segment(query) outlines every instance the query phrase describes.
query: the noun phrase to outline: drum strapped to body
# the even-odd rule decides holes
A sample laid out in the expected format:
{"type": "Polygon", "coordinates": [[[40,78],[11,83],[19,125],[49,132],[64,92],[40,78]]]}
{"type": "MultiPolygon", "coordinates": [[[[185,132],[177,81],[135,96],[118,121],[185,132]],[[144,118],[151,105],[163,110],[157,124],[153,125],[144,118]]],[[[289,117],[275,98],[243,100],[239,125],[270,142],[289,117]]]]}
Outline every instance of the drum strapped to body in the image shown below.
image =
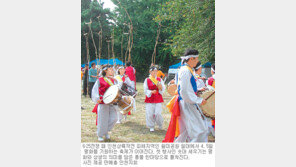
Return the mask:
{"type": "Polygon", "coordinates": [[[215,91],[213,90],[207,90],[209,91],[205,91],[199,96],[201,97],[205,100],[207,101],[204,105],[200,105],[200,109],[201,108],[204,115],[209,118],[214,119],[215,119],[215,91]]]}
{"type": "Polygon", "coordinates": [[[120,113],[124,115],[128,114],[128,112],[132,110],[134,106],[134,100],[132,96],[124,96],[121,98],[122,99],[118,101],[118,105],[121,110],[120,113]]]}
{"type": "Polygon", "coordinates": [[[117,85],[113,85],[108,88],[103,97],[103,100],[105,104],[111,104],[118,103],[119,108],[123,109],[121,110],[123,111],[119,111],[124,115],[126,114],[134,108],[134,98],[131,96],[122,96],[121,92],[117,85]]]}
{"type": "Polygon", "coordinates": [[[129,96],[133,96],[131,97],[135,98],[137,94],[137,91],[133,88],[125,83],[123,83],[122,88],[121,86],[120,92],[122,95],[129,96]]]}
{"type": "Polygon", "coordinates": [[[103,96],[103,102],[106,104],[112,104],[118,102],[118,101],[121,97],[119,89],[117,85],[113,85],[109,87],[106,91],[103,96]]]}

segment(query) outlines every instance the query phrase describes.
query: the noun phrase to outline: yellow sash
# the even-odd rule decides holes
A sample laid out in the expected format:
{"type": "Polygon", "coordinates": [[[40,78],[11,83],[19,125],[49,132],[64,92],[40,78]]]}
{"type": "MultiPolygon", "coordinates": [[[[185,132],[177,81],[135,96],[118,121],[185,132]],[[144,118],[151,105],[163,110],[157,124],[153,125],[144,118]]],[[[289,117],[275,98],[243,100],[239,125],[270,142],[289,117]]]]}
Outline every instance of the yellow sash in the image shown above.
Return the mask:
{"type": "Polygon", "coordinates": [[[184,66],[187,67],[190,71],[191,73],[194,77],[195,79],[196,77],[193,72],[192,68],[191,68],[187,65],[184,66]]]}
{"type": "Polygon", "coordinates": [[[158,83],[157,79],[156,79],[151,75],[150,74],[149,78],[156,86],[158,83]]]}
{"type": "Polygon", "coordinates": [[[105,77],[103,78],[110,86],[115,85],[113,83],[109,78],[105,77]]]}
{"type": "Polygon", "coordinates": [[[118,75],[115,77],[118,81],[122,82],[122,79],[120,75],[118,75]]]}

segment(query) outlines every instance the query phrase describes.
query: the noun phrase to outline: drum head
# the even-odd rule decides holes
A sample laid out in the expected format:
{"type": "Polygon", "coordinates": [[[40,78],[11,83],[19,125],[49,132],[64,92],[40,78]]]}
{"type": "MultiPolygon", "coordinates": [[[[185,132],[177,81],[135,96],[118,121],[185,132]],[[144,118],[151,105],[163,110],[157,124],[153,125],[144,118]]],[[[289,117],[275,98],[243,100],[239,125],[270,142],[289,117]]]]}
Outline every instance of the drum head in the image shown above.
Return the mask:
{"type": "Polygon", "coordinates": [[[208,98],[206,103],[207,104],[201,105],[202,112],[204,113],[204,115],[212,119],[215,119],[215,92],[211,90],[209,91],[207,91],[202,94],[201,97],[205,99],[208,98]]]}
{"type": "Polygon", "coordinates": [[[109,87],[105,93],[103,97],[103,101],[105,104],[109,104],[117,97],[119,90],[118,86],[117,85],[113,85],[109,87]]]}

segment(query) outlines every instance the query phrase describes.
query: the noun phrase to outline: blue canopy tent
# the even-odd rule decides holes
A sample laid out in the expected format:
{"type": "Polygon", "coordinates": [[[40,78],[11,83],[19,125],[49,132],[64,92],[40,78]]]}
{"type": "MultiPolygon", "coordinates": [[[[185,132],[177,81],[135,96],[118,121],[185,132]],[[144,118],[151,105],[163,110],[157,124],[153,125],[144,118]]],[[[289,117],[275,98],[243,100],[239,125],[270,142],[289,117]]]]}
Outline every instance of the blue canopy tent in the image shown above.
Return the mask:
{"type": "Polygon", "coordinates": [[[210,68],[212,64],[209,62],[208,62],[204,64],[203,63],[202,68],[210,68]]]}
{"type": "MultiPolygon", "coordinates": [[[[108,59],[110,60],[106,59],[100,59],[100,61],[99,65],[103,65],[107,64],[114,65],[114,64],[119,65],[124,65],[124,63],[116,58],[117,59],[108,59]]],[[[95,60],[90,61],[89,66],[90,67],[93,62],[97,65],[98,65],[97,62],[99,62],[99,59],[95,59],[95,60]]],[[[80,66],[84,68],[85,66],[85,64],[83,64],[80,66]]]]}
{"type": "Polygon", "coordinates": [[[169,65],[169,69],[176,69],[180,67],[181,66],[181,62],[170,66],[169,65]]]}
{"type": "MultiPolygon", "coordinates": [[[[182,62],[169,66],[168,74],[168,78],[169,80],[174,78],[176,74],[177,74],[179,70],[178,68],[182,66],[181,63],[182,62]]],[[[203,70],[202,68],[202,72],[201,76],[203,76],[207,78],[211,76],[211,69],[210,71],[211,64],[212,63],[208,62],[202,65],[203,70]]]]}

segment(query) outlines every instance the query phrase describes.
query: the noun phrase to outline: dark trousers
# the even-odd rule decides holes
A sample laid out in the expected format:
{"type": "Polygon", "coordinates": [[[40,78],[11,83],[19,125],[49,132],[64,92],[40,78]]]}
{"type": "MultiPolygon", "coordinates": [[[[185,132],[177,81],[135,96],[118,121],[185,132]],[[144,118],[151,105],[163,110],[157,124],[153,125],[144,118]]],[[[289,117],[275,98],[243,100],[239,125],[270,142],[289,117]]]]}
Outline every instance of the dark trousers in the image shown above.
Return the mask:
{"type": "Polygon", "coordinates": [[[88,87],[87,82],[84,81],[83,84],[83,95],[86,96],[87,94],[87,85],[88,87]]]}
{"type": "Polygon", "coordinates": [[[95,83],[96,82],[89,82],[89,87],[88,87],[90,98],[91,98],[92,89],[95,83]]]}

